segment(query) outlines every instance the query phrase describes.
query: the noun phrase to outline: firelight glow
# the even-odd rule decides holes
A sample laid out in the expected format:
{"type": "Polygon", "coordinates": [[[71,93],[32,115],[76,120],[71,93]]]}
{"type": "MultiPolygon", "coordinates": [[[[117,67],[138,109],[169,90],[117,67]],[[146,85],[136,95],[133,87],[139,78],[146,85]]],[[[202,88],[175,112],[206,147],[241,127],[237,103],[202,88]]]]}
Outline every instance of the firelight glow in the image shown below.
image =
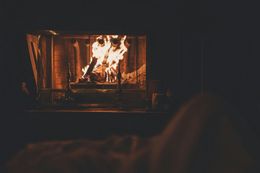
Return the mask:
{"type": "MultiPolygon", "coordinates": [[[[120,59],[121,60],[123,60],[124,56],[124,55],[127,51],[128,50],[125,44],[126,36],[120,37],[118,36],[120,35],[101,35],[96,38],[96,40],[92,45],[92,56],[90,60],[90,64],[92,63],[94,57],[97,61],[94,66],[92,73],[102,73],[106,75],[104,75],[106,83],[107,82],[112,82],[116,81],[116,75],[118,71],[118,67],[120,59]]],[[[89,78],[86,75],[90,65],[89,65],[88,65],[81,69],[83,73],[82,78],[89,78]]]]}

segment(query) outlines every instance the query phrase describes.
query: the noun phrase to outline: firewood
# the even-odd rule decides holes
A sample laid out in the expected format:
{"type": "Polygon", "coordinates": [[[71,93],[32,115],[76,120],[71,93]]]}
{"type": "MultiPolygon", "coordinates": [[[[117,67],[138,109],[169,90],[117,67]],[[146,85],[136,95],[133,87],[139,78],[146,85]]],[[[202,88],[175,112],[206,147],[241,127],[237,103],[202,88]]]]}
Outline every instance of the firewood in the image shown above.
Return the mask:
{"type": "Polygon", "coordinates": [[[97,58],[93,57],[88,69],[86,75],[90,75],[94,68],[97,62],[97,58]]]}

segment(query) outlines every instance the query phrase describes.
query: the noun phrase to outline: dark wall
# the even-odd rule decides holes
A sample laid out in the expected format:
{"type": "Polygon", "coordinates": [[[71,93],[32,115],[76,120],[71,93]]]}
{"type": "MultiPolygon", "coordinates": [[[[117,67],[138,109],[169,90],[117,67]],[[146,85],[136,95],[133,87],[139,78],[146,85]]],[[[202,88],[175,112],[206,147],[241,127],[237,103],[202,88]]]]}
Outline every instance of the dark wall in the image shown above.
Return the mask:
{"type": "MultiPolygon", "coordinates": [[[[18,110],[24,105],[26,101],[20,91],[20,85],[22,81],[27,81],[30,89],[34,88],[33,79],[25,37],[25,33],[29,31],[45,29],[92,31],[139,33],[147,33],[149,41],[148,49],[151,62],[151,78],[161,80],[166,85],[171,86],[174,95],[180,103],[184,102],[193,95],[205,90],[223,96],[237,107],[252,124],[256,131],[260,132],[257,127],[259,122],[259,112],[260,84],[259,75],[260,39],[259,28],[257,24],[259,13],[256,4],[221,0],[213,2],[186,0],[177,0],[172,2],[160,1],[150,1],[149,3],[137,1],[78,1],[56,2],[47,0],[30,2],[14,1],[3,2],[0,6],[0,25],[1,37],[0,41],[1,103],[1,128],[1,132],[6,132],[6,146],[11,145],[8,140],[14,145],[25,133],[16,133],[23,129],[30,129],[28,135],[34,136],[33,129],[33,123],[38,122],[40,125],[40,120],[26,122],[27,128],[23,126],[26,119],[22,121],[11,118],[22,116],[18,110]],[[11,128],[12,135],[7,134],[11,128]]],[[[39,128],[42,134],[45,134],[44,128],[39,128]]],[[[55,117],[52,122],[60,122],[55,117]]],[[[44,122],[49,122],[46,118],[44,122]]],[[[47,134],[51,134],[51,129],[47,134]]]]}
{"type": "Polygon", "coordinates": [[[44,29],[70,30],[110,32],[143,33],[147,33],[149,40],[148,50],[151,61],[151,78],[160,80],[173,88],[174,92],[179,99],[184,101],[193,95],[202,91],[210,91],[229,98],[233,101],[251,99],[258,103],[259,91],[258,68],[259,58],[259,38],[257,20],[259,12],[256,8],[256,4],[249,3],[219,1],[210,3],[203,0],[194,2],[190,0],[169,2],[165,1],[150,1],[149,3],[135,1],[87,1],[73,1],[61,2],[47,1],[33,2],[7,1],[1,7],[1,32],[2,66],[4,86],[6,90],[5,95],[12,95],[11,99],[18,94],[20,81],[27,80],[33,89],[33,82],[25,39],[25,33],[29,31],[44,29]],[[16,89],[18,93],[12,92],[16,89]]]}

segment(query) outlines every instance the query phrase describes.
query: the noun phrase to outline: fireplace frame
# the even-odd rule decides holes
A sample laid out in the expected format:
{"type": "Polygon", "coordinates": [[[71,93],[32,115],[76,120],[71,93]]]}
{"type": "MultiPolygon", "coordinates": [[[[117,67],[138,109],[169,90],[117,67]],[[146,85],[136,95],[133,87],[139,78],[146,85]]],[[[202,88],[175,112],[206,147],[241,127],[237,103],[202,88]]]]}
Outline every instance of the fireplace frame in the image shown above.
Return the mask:
{"type": "MultiPolygon", "coordinates": [[[[30,32],[27,33],[27,41],[28,45],[31,64],[34,77],[37,94],[37,98],[41,106],[58,106],[63,105],[67,106],[68,103],[73,104],[73,98],[76,95],[70,95],[71,89],[71,78],[66,77],[66,81],[68,85],[61,87],[56,87],[54,82],[55,78],[55,69],[54,65],[55,61],[55,49],[54,51],[55,43],[55,38],[60,37],[63,39],[70,39],[70,40],[79,38],[81,39],[90,35],[120,34],[135,36],[145,36],[145,63],[146,67],[145,86],[143,89],[142,98],[135,98],[138,100],[144,100],[143,104],[136,104],[132,107],[146,107],[147,103],[151,102],[148,91],[149,86],[149,82],[148,82],[151,78],[151,61],[149,43],[150,38],[148,33],[125,33],[115,32],[117,33],[109,32],[103,32],[69,31],[62,31],[44,30],[40,30],[42,31],[30,32]],[[43,47],[47,50],[45,54],[45,61],[48,63],[45,63],[46,68],[51,69],[47,72],[43,72],[45,76],[49,76],[46,81],[42,81],[41,75],[39,72],[40,68],[39,64],[41,63],[42,59],[37,58],[37,46],[32,44],[32,42],[39,44],[39,35],[44,35],[46,44],[41,44],[41,48],[43,47]],[[66,98],[66,94],[69,93],[69,97],[66,98]],[[70,96],[72,96],[72,98],[70,101],[70,96]]],[[[95,104],[89,103],[91,104],[79,104],[84,107],[88,107],[95,104]]],[[[118,90],[115,90],[111,93],[118,96],[118,90]]],[[[102,107],[110,107],[114,104],[108,104],[105,106],[102,107]]],[[[105,94],[108,91],[103,90],[105,94]]],[[[119,106],[123,106],[120,103],[119,106]]],[[[67,71],[67,76],[69,73],[67,71]]],[[[120,97],[117,98],[120,100],[120,97]]]]}

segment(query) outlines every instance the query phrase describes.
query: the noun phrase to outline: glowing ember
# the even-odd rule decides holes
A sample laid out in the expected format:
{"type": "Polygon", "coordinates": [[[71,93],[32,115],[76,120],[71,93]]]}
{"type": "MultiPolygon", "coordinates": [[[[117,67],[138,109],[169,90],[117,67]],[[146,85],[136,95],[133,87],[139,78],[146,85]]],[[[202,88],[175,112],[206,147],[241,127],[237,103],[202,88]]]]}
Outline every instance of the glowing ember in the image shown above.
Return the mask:
{"type": "Polygon", "coordinates": [[[101,35],[96,38],[96,40],[92,45],[92,52],[93,54],[90,61],[90,64],[86,66],[82,69],[83,72],[82,79],[87,79],[87,81],[113,82],[117,81],[117,77],[119,62],[121,59],[122,61],[124,57],[124,53],[127,52],[127,48],[125,44],[126,36],[119,37],[121,36],[118,35],[101,35]]]}

